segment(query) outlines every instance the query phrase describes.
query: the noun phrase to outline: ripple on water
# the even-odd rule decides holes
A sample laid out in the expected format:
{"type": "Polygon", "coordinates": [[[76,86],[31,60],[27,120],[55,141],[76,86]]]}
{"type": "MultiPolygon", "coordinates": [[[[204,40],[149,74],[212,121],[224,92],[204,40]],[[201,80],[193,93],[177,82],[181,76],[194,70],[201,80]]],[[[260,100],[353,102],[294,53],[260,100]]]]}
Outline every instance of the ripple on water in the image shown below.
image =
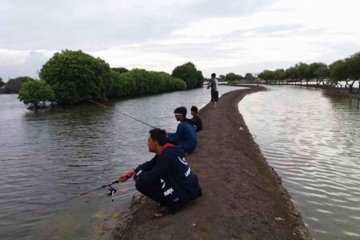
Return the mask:
{"type": "Polygon", "coordinates": [[[355,237],[359,238],[360,236],[360,234],[358,233],[353,232],[343,231],[343,233],[347,236],[351,237],[355,237]]]}

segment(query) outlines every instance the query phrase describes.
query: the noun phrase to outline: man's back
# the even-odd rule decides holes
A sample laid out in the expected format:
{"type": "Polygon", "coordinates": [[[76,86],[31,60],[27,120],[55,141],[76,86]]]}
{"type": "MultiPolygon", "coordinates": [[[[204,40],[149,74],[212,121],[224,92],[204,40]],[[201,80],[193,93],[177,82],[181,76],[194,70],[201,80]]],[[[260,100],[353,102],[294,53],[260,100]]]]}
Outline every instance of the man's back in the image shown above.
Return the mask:
{"type": "Polygon", "coordinates": [[[211,91],[217,91],[217,86],[218,84],[216,78],[211,78],[209,83],[211,88],[211,91]]]}
{"type": "Polygon", "coordinates": [[[177,191],[183,197],[189,198],[189,200],[195,199],[201,195],[201,191],[196,174],[192,172],[189,165],[184,158],[184,154],[183,150],[177,147],[168,147],[163,151],[162,155],[163,161],[169,161],[169,166],[171,170],[168,175],[164,178],[164,182],[167,182],[175,188],[173,189],[177,191]]]}
{"type": "Polygon", "coordinates": [[[185,204],[188,202],[201,196],[201,189],[196,174],[192,172],[184,157],[185,153],[181,148],[168,144],[160,155],[156,155],[153,159],[141,165],[136,169],[138,180],[145,182],[157,182],[161,184],[161,190],[170,208],[175,210],[179,207],[176,199],[181,199],[181,204],[185,204]]]}

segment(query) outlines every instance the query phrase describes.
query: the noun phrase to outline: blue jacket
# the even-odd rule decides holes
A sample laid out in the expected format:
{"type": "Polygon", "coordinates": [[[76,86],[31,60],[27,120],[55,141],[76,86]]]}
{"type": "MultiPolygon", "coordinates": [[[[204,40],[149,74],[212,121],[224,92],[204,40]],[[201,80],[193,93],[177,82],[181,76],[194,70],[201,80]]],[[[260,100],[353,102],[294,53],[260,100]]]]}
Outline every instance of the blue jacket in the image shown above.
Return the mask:
{"type": "Polygon", "coordinates": [[[176,133],[169,133],[167,137],[170,142],[178,146],[183,149],[186,153],[190,153],[194,151],[197,145],[196,125],[190,120],[189,119],[185,119],[179,123],[177,127],[176,133]]]}
{"type": "Polygon", "coordinates": [[[178,207],[173,203],[180,199],[182,203],[186,203],[201,196],[201,189],[196,174],[192,172],[184,157],[185,153],[181,148],[168,144],[167,145],[160,155],[156,155],[153,159],[138,166],[135,170],[137,180],[153,184],[161,183],[161,188],[169,207],[174,209],[178,207]]]}

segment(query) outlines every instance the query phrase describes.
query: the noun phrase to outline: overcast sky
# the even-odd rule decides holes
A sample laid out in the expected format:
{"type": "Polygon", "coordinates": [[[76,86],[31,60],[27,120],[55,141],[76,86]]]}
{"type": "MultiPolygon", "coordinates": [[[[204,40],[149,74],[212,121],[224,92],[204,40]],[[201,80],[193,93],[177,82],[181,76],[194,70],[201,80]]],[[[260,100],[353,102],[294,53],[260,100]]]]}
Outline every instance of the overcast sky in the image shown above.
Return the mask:
{"type": "Polygon", "coordinates": [[[36,77],[41,67],[55,52],[67,49],[76,50],[80,49],[109,63],[111,67],[141,68],[170,72],[178,65],[191,61],[208,77],[213,72],[224,74],[231,72],[242,74],[247,72],[256,73],[266,69],[287,68],[300,61],[311,63],[319,60],[328,64],[338,59],[347,57],[360,51],[360,1],[356,0],[203,0],[135,0],[131,1],[119,0],[0,0],[0,75],[5,81],[9,78],[25,75],[36,77]]]}

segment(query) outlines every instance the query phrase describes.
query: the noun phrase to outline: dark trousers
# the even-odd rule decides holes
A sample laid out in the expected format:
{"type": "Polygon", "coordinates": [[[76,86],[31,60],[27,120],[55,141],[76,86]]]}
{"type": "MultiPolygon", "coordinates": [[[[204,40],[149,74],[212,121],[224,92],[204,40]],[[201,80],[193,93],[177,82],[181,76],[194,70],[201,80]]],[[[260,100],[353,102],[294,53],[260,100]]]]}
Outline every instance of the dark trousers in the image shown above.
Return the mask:
{"type": "Polygon", "coordinates": [[[166,200],[162,191],[160,181],[159,184],[150,183],[146,183],[140,180],[137,180],[136,183],[136,189],[144,195],[157,202],[161,204],[166,205],[166,200]]]}
{"type": "Polygon", "coordinates": [[[218,99],[219,93],[220,92],[216,91],[211,90],[211,102],[215,102],[213,101],[218,102],[218,99]]]}
{"type": "Polygon", "coordinates": [[[174,212],[181,208],[189,202],[191,200],[179,197],[173,199],[169,196],[167,200],[165,197],[161,187],[161,183],[159,181],[159,184],[155,183],[145,183],[144,181],[138,180],[136,182],[136,189],[144,195],[157,202],[163,205],[166,205],[171,212],[174,212]]]}

